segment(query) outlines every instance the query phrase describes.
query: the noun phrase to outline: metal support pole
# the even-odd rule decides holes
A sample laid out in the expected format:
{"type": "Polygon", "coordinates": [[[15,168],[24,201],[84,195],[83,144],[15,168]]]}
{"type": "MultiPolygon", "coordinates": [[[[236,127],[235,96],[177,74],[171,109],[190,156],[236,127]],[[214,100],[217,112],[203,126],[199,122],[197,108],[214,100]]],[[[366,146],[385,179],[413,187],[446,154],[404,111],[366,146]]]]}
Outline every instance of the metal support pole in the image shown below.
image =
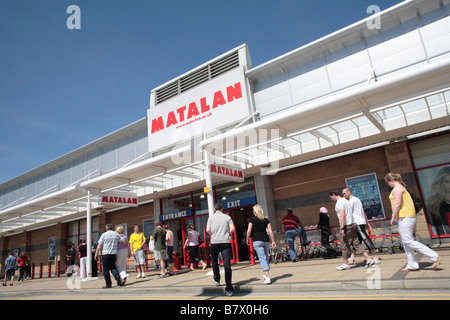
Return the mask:
{"type": "Polygon", "coordinates": [[[87,246],[87,253],[86,266],[87,278],[91,278],[92,276],[92,254],[91,250],[92,244],[92,222],[91,205],[90,192],[88,189],[87,194],[87,224],[86,222],[87,228],[87,240],[86,238],[87,246]]]}
{"type": "Polygon", "coordinates": [[[210,216],[215,213],[214,212],[214,208],[213,189],[211,176],[210,167],[210,161],[208,152],[205,150],[203,150],[205,159],[205,167],[206,165],[205,172],[206,187],[210,189],[207,193],[208,211],[210,216]]]}

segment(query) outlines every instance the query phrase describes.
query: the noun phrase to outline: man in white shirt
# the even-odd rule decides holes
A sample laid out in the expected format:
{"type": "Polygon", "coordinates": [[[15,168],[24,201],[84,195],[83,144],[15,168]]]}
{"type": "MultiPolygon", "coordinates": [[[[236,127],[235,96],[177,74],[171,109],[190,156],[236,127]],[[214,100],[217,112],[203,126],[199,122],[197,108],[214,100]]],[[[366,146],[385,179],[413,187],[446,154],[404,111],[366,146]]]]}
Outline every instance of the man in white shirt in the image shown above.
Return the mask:
{"type": "Polygon", "coordinates": [[[351,254],[352,245],[359,253],[363,254],[366,259],[366,267],[373,265],[374,262],[368,255],[365,251],[365,247],[359,242],[357,235],[356,224],[353,223],[353,217],[351,207],[349,202],[344,198],[342,198],[338,190],[330,190],[329,195],[330,199],[336,202],[335,209],[338,216],[339,221],[340,225],[340,233],[341,237],[340,240],[342,252],[343,261],[342,265],[335,268],[339,271],[349,269],[348,263],[348,259],[351,254]]]}
{"type": "MultiPolygon", "coordinates": [[[[353,221],[357,226],[357,235],[360,242],[364,242],[367,247],[370,251],[372,255],[372,259],[377,263],[381,262],[376,256],[375,247],[369,236],[366,231],[366,226],[370,228],[361,200],[352,194],[351,188],[343,188],[342,193],[343,197],[349,201],[352,211],[352,215],[353,221]]],[[[354,264],[355,250],[352,249],[351,256],[348,260],[350,264],[354,264]]]]}
{"type": "Polygon", "coordinates": [[[231,239],[231,235],[235,230],[235,228],[231,217],[222,213],[223,208],[221,203],[216,203],[215,205],[214,214],[208,218],[206,231],[211,237],[210,245],[213,272],[214,276],[214,281],[218,286],[220,283],[219,256],[220,253],[224,265],[226,288],[225,288],[227,296],[232,296],[233,292],[231,262],[232,252],[231,239]]]}
{"type": "Polygon", "coordinates": [[[117,270],[115,263],[118,249],[118,243],[122,241],[122,244],[126,246],[127,242],[122,240],[119,234],[114,231],[112,224],[107,224],[105,228],[107,230],[101,236],[98,243],[94,258],[98,261],[99,253],[102,252],[102,258],[103,272],[106,285],[102,288],[111,288],[112,284],[110,274],[111,273],[116,280],[119,287],[124,285],[117,270]]]}

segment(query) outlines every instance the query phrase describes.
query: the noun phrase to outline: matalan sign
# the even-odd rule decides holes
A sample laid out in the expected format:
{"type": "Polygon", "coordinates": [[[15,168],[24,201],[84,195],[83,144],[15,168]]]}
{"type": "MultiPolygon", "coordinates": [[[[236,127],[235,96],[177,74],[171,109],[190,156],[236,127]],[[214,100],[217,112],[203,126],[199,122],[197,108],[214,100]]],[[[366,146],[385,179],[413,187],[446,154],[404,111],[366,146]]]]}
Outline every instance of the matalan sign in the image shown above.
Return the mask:
{"type": "MultiPolygon", "coordinates": [[[[250,108],[247,96],[246,80],[243,68],[238,68],[207,82],[151,107],[147,112],[149,152],[153,152],[190,139],[201,136],[203,133],[216,131],[231,124],[241,121],[250,115],[250,108]]],[[[157,93],[152,92],[152,98],[157,93]]]]}
{"type": "Polygon", "coordinates": [[[128,195],[108,194],[102,194],[98,197],[100,197],[99,205],[118,206],[125,206],[136,207],[139,205],[138,202],[138,197],[134,195],[128,195]]]}
{"type": "Polygon", "coordinates": [[[211,164],[210,167],[210,171],[212,176],[223,178],[227,180],[238,182],[243,182],[244,180],[244,174],[242,169],[234,167],[222,165],[215,164],[211,164]]]}

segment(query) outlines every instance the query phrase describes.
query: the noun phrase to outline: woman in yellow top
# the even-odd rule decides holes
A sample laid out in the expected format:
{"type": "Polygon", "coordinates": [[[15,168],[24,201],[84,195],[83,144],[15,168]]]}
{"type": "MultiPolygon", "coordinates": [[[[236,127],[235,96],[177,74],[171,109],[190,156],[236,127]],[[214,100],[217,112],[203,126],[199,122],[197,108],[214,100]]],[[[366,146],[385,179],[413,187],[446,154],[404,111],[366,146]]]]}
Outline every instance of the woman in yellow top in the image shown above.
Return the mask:
{"type": "Polygon", "coordinates": [[[400,174],[388,173],[385,177],[386,183],[393,189],[389,197],[392,208],[392,215],[391,224],[392,226],[397,219],[400,237],[408,260],[406,267],[402,271],[419,271],[419,265],[415,257],[414,250],[428,256],[433,263],[432,268],[436,269],[439,264],[441,259],[437,253],[423,244],[415,240],[413,236],[414,228],[416,221],[416,214],[413,202],[411,197],[406,189],[406,185],[403,181],[400,174]]]}

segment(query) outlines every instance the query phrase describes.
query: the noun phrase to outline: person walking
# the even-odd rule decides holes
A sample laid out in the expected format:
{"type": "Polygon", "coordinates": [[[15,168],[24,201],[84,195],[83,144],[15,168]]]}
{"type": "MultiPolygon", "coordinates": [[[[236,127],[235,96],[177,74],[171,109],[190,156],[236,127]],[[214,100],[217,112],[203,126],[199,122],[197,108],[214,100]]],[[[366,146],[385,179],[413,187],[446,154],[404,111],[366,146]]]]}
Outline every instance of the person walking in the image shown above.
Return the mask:
{"type": "Polygon", "coordinates": [[[173,233],[172,231],[168,229],[168,225],[165,223],[161,224],[166,231],[166,245],[167,257],[168,265],[167,267],[169,276],[170,275],[174,275],[174,268],[173,249],[173,244],[174,238],[173,233]]]}
{"type": "MultiPolygon", "coordinates": [[[[188,247],[190,268],[193,272],[194,270],[194,264],[197,259],[198,262],[199,258],[198,254],[199,248],[199,234],[196,230],[195,225],[191,223],[188,227],[189,229],[188,237],[185,242],[183,248],[185,250],[187,246],[188,247]]],[[[205,269],[207,265],[204,261],[200,259],[199,263],[203,264],[202,270],[204,270],[205,269]]]]}
{"type": "Polygon", "coordinates": [[[73,273],[75,268],[76,258],[77,253],[75,248],[75,244],[73,243],[72,243],[66,254],[67,273],[67,277],[71,277],[73,273]]]}
{"type": "Polygon", "coordinates": [[[128,239],[125,233],[124,226],[120,225],[116,228],[116,232],[120,235],[121,239],[121,240],[118,244],[118,249],[116,259],[116,268],[120,276],[123,283],[125,285],[128,275],[126,271],[126,265],[127,259],[129,256],[129,252],[128,239]],[[126,244],[123,243],[125,242],[126,244]]]}
{"type": "Polygon", "coordinates": [[[103,273],[106,285],[102,288],[111,288],[112,284],[110,274],[111,273],[117,282],[117,286],[122,286],[123,283],[119,274],[116,268],[116,260],[118,248],[118,243],[121,242],[125,245],[128,243],[123,241],[119,234],[113,230],[112,224],[107,224],[105,227],[106,232],[102,234],[99,240],[95,255],[95,259],[98,260],[99,252],[102,251],[102,259],[103,273]]]}
{"type": "Polygon", "coordinates": [[[10,286],[13,286],[14,280],[16,263],[16,259],[10,251],[8,254],[8,256],[5,261],[5,274],[3,286],[6,286],[7,280],[10,279],[10,286]]]}
{"type": "Polygon", "coordinates": [[[317,228],[321,230],[321,242],[322,246],[324,246],[326,250],[326,255],[324,259],[331,259],[336,257],[338,253],[338,251],[330,245],[329,238],[332,234],[332,232],[329,223],[329,215],[328,211],[325,207],[321,207],[319,210],[319,221],[317,227],[317,228]]]}
{"type": "Polygon", "coordinates": [[[221,203],[216,203],[213,214],[208,217],[206,233],[210,234],[211,240],[211,247],[210,245],[213,272],[214,276],[214,281],[216,285],[220,285],[219,254],[221,255],[225,271],[225,279],[226,285],[225,290],[227,296],[232,296],[234,291],[232,283],[231,254],[232,256],[231,235],[235,231],[235,227],[230,216],[226,215],[222,212],[223,208],[221,203]]]}
{"type": "Polygon", "coordinates": [[[330,199],[336,202],[335,208],[339,221],[340,226],[340,230],[341,240],[340,238],[342,253],[343,261],[342,265],[335,268],[339,271],[345,270],[349,269],[348,259],[351,255],[351,250],[352,246],[356,249],[358,253],[362,254],[366,259],[366,263],[365,267],[369,267],[374,264],[374,260],[370,258],[370,257],[365,250],[365,248],[359,241],[357,235],[357,231],[356,224],[353,223],[353,216],[350,204],[346,199],[341,196],[338,190],[330,190],[329,195],[330,199]]]}
{"type": "MultiPolygon", "coordinates": [[[[343,188],[342,193],[343,197],[348,200],[351,206],[352,212],[352,218],[354,222],[357,226],[357,233],[358,239],[361,243],[365,242],[364,243],[369,250],[376,265],[380,263],[379,259],[376,255],[375,247],[369,236],[366,231],[366,227],[370,227],[369,223],[362,204],[361,200],[352,194],[352,190],[349,188],[343,188]]],[[[348,259],[349,263],[353,265],[356,251],[352,248],[351,255],[352,256],[348,259]]]]}
{"type": "Polygon", "coordinates": [[[138,274],[136,278],[145,278],[145,274],[144,269],[145,260],[144,247],[146,238],[143,233],[139,231],[139,226],[135,224],[134,229],[134,233],[130,237],[129,241],[131,254],[134,258],[136,269],[137,267],[138,274]]]}
{"type": "Polygon", "coordinates": [[[391,203],[392,211],[391,226],[398,220],[398,228],[400,236],[407,258],[407,265],[402,271],[419,271],[419,266],[414,250],[427,256],[433,263],[431,268],[436,270],[442,258],[433,250],[415,239],[413,235],[414,229],[416,222],[416,213],[412,199],[409,193],[406,189],[406,184],[404,183],[400,174],[392,173],[388,173],[385,177],[385,181],[392,190],[389,197],[391,203]]]}
{"type": "Polygon", "coordinates": [[[270,221],[264,216],[264,212],[262,208],[259,204],[253,205],[253,212],[254,216],[250,218],[250,219],[247,231],[247,245],[250,245],[250,237],[252,237],[253,242],[253,246],[258,256],[263,272],[264,284],[270,284],[271,282],[269,271],[270,271],[268,249],[269,251],[270,239],[272,242],[272,246],[275,250],[276,246],[276,243],[271,226],[270,221]]]}
{"type": "Polygon", "coordinates": [[[81,239],[80,242],[80,244],[78,248],[79,259],[80,273],[80,278],[83,279],[87,277],[87,264],[86,266],[87,258],[87,248],[86,241],[85,239],[81,239]]]}
{"type": "Polygon", "coordinates": [[[294,242],[296,236],[301,236],[303,245],[306,246],[311,242],[308,242],[305,229],[304,229],[302,224],[297,216],[293,214],[293,210],[289,208],[287,211],[287,215],[283,217],[281,224],[282,226],[282,231],[286,233],[289,248],[289,252],[290,256],[292,262],[297,262],[297,256],[295,250],[295,246],[294,242]]]}
{"type": "Polygon", "coordinates": [[[166,246],[166,233],[165,229],[161,227],[161,222],[157,221],[155,224],[155,228],[156,227],[153,231],[152,235],[150,236],[150,240],[154,240],[154,247],[155,261],[159,261],[160,267],[160,273],[159,278],[163,278],[166,277],[165,263],[166,255],[167,257],[166,246]]]}
{"type": "Polygon", "coordinates": [[[22,282],[25,280],[26,276],[25,276],[28,258],[25,253],[26,252],[22,252],[20,257],[18,258],[17,259],[17,264],[19,267],[19,277],[18,281],[21,282],[22,282]]]}

